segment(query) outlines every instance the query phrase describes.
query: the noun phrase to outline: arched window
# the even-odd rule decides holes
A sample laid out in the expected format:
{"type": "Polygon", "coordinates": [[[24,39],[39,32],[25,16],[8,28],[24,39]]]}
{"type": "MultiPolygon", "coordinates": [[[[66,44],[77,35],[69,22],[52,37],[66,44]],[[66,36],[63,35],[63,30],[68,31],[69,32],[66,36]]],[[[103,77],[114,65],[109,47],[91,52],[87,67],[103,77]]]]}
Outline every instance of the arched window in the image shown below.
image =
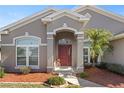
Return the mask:
{"type": "Polygon", "coordinates": [[[39,64],[38,65],[39,51],[38,53],[39,49],[40,39],[36,37],[20,37],[22,38],[17,38],[15,39],[16,49],[16,58],[17,66],[29,66],[33,68],[37,67],[35,68],[37,68],[39,64]]]}
{"type": "Polygon", "coordinates": [[[69,39],[63,38],[65,39],[60,39],[58,42],[59,45],[68,45],[72,44],[72,41],[69,39]]]}

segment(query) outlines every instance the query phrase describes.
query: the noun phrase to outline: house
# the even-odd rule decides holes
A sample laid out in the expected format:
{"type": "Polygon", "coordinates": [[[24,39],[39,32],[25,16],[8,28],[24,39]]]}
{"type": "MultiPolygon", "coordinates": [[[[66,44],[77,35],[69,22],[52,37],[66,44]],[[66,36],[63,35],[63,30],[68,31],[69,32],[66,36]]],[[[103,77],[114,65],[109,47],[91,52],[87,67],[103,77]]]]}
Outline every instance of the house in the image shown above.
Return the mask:
{"type": "Polygon", "coordinates": [[[124,17],[105,11],[95,6],[79,6],[79,7],[72,10],[64,10],[48,9],[28,17],[11,24],[0,29],[1,47],[1,62],[7,71],[14,72],[16,72],[20,66],[29,66],[35,71],[46,71],[50,72],[54,70],[55,66],[54,64],[57,59],[61,59],[58,61],[60,61],[61,67],[70,67],[74,69],[75,71],[79,72],[84,70],[84,63],[91,63],[90,52],[89,39],[86,38],[83,31],[90,28],[103,28],[108,30],[111,31],[114,36],[111,40],[111,42],[114,47],[114,49],[112,53],[106,52],[104,56],[103,57],[99,57],[98,62],[104,61],[107,62],[122,64],[124,65],[124,56],[123,58],[124,52],[124,17]]]}

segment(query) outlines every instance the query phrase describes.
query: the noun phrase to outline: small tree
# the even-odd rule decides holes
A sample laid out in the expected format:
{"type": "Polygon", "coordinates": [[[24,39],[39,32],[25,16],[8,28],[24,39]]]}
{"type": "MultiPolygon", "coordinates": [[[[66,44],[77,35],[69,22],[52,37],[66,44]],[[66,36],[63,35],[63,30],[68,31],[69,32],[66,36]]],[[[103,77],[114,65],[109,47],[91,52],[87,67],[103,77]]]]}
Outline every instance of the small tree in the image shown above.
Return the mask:
{"type": "Polygon", "coordinates": [[[102,56],[103,55],[105,50],[110,49],[112,50],[112,46],[110,45],[110,41],[109,40],[111,36],[112,38],[112,36],[111,32],[108,31],[104,29],[100,29],[92,28],[87,30],[86,29],[85,33],[88,37],[90,40],[90,51],[91,57],[93,61],[93,66],[95,66],[95,63],[98,57],[98,56],[102,56]]]}

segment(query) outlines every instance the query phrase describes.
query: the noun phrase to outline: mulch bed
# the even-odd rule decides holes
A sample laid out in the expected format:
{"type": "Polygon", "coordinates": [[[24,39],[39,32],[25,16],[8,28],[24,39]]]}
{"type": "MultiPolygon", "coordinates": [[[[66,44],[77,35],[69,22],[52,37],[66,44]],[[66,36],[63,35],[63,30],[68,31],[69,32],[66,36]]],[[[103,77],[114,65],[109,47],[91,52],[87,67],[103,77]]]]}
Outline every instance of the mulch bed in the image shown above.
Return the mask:
{"type": "Polygon", "coordinates": [[[30,73],[26,75],[13,73],[6,73],[6,75],[2,78],[0,78],[0,82],[43,82],[47,81],[48,78],[55,76],[54,74],[50,73],[30,73]]]}
{"type": "Polygon", "coordinates": [[[124,75],[119,75],[114,73],[107,70],[97,68],[93,67],[95,68],[91,68],[85,69],[85,73],[86,72],[90,75],[86,78],[84,78],[90,81],[92,81],[98,83],[107,87],[116,88],[124,88],[124,75]]]}

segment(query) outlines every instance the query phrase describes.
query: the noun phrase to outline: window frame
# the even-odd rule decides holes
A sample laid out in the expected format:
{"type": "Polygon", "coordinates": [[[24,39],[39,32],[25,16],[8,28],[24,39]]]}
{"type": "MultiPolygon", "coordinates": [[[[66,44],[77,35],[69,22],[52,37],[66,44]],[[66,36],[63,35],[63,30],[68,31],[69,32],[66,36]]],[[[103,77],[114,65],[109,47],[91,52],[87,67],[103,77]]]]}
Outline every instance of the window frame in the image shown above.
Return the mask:
{"type": "Polygon", "coordinates": [[[40,41],[39,38],[33,36],[22,36],[24,37],[17,38],[15,39],[16,51],[16,67],[14,68],[18,68],[22,66],[29,66],[33,69],[39,69],[39,53],[40,55],[39,51],[39,47],[41,42],[40,43],[41,39],[40,41]],[[29,65],[29,53],[28,55],[29,51],[29,48],[32,47],[37,47],[38,49],[38,65],[29,65]],[[26,49],[26,65],[17,65],[17,48],[19,47],[25,47],[26,49]],[[16,45],[16,40],[19,39],[23,38],[21,39],[25,38],[26,37],[26,38],[31,37],[36,39],[37,38],[38,40],[38,44],[36,45],[37,44],[33,45],[16,45]]]}
{"type": "Polygon", "coordinates": [[[90,61],[90,47],[83,47],[83,62],[86,63],[84,61],[84,49],[88,49],[88,55],[85,55],[86,56],[88,56],[88,62],[86,64],[88,63],[92,63],[90,61]]]}

